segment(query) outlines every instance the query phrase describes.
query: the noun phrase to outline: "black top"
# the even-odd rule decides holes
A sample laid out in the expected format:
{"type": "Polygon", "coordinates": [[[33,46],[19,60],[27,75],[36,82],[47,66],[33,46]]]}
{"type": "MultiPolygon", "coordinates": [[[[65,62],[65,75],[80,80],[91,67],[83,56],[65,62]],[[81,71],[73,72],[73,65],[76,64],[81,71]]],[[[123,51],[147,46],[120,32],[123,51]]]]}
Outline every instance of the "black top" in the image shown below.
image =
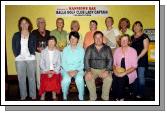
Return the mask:
{"type": "Polygon", "coordinates": [[[121,67],[124,68],[125,68],[125,60],[124,56],[121,60],[121,67]]]}
{"type": "Polygon", "coordinates": [[[46,33],[44,37],[42,36],[38,30],[38,29],[34,30],[33,29],[32,34],[34,34],[35,35],[37,39],[36,38],[36,52],[40,52],[37,50],[38,47],[43,47],[44,49],[47,45],[47,42],[50,35],[50,31],[46,30],[46,33]]]}
{"type": "MultiPolygon", "coordinates": [[[[127,75],[124,76],[120,78],[120,77],[117,78],[121,79],[125,79],[125,87],[128,86],[129,82],[129,79],[127,75]]],[[[124,56],[121,60],[121,67],[125,69],[126,69],[125,63],[125,59],[124,56]]]]}
{"type": "MultiPolygon", "coordinates": [[[[16,57],[20,54],[21,48],[21,32],[17,32],[13,35],[12,42],[12,49],[15,57],[16,57]]],[[[31,32],[29,35],[28,42],[28,48],[31,55],[35,55],[35,48],[36,44],[35,46],[36,42],[36,39],[35,34],[34,36],[31,32]]]]}
{"type": "Polygon", "coordinates": [[[112,69],[112,65],[113,61],[111,48],[108,46],[104,44],[103,43],[103,47],[100,50],[100,51],[97,50],[95,46],[95,44],[90,45],[87,49],[86,49],[84,61],[84,67],[86,71],[90,70],[91,68],[98,69],[106,69],[107,71],[111,71],[112,69]]]}
{"type": "MultiPolygon", "coordinates": [[[[138,55],[139,55],[144,48],[144,43],[143,43],[146,38],[150,39],[149,38],[148,35],[143,33],[140,37],[136,38],[134,38],[134,34],[131,38],[132,40],[132,45],[131,46],[136,50],[138,55]]],[[[139,59],[138,63],[138,67],[147,67],[148,65],[148,51],[143,57],[139,59]]]]}

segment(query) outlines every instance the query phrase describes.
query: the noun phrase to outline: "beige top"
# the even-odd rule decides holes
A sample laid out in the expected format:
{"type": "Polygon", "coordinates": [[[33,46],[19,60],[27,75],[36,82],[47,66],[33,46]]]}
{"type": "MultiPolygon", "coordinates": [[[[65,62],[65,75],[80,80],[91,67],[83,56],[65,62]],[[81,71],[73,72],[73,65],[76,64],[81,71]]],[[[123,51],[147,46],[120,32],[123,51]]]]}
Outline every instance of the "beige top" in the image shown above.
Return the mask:
{"type": "Polygon", "coordinates": [[[107,44],[109,46],[112,48],[116,48],[117,43],[116,39],[120,34],[119,30],[115,28],[110,29],[112,30],[106,30],[103,32],[104,36],[108,39],[107,44]]]}

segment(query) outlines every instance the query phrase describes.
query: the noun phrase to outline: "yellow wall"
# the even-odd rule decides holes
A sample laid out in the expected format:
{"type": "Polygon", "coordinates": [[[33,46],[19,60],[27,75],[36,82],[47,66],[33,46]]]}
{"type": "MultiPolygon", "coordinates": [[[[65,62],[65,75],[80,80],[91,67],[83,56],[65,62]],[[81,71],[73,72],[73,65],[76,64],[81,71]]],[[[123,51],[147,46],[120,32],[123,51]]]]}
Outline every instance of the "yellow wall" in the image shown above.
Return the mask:
{"type": "MultiPolygon", "coordinates": [[[[14,59],[13,53],[12,50],[12,39],[13,33],[14,33],[19,30],[18,29],[17,27],[18,19],[22,16],[26,16],[30,18],[33,24],[35,30],[36,28],[36,18],[39,17],[43,17],[46,19],[47,25],[47,29],[51,30],[55,28],[55,24],[56,16],[55,12],[56,6],[39,6],[35,5],[33,6],[29,6],[9,5],[11,6],[6,6],[5,10],[6,18],[6,38],[7,58],[8,75],[12,75],[16,74],[14,59]]],[[[155,7],[146,5],[144,6],[122,6],[117,5],[113,6],[108,6],[109,8],[109,16],[111,16],[114,18],[115,24],[114,22],[114,27],[116,27],[118,26],[118,22],[120,18],[125,17],[129,18],[131,25],[137,20],[143,21],[142,22],[145,28],[154,28],[155,22],[155,7]]],[[[88,30],[89,32],[89,22],[92,18],[93,19],[97,20],[98,24],[98,29],[100,30],[104,30],[105,28],[105,26],[104,21],[105,17],[65,17],[65,25],[64,29],[68,31],[69,33],[70,29],[70,24],[73,19],[75,19],[79,20],[80,24],[80,31],[84,37],[84,35],[88,30]]]]}

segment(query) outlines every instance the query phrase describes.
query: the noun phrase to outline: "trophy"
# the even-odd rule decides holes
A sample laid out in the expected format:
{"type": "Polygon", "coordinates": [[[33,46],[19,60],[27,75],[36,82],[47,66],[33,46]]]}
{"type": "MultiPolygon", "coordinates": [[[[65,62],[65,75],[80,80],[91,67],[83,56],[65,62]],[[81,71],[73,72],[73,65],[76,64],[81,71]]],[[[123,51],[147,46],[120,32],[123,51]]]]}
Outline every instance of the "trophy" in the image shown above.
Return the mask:
{"type": "Polygon", "coordinates": [[[59,42],[59,46],[60,50],[63,50],[64,46],[63,42],[59,42]]]}
{"type": "Polygon", "coordinates": [[[42,41],[40,43],[39,41],[39,46],[42,50],[45,49],[46,45],[46,42],[42,41]]]}

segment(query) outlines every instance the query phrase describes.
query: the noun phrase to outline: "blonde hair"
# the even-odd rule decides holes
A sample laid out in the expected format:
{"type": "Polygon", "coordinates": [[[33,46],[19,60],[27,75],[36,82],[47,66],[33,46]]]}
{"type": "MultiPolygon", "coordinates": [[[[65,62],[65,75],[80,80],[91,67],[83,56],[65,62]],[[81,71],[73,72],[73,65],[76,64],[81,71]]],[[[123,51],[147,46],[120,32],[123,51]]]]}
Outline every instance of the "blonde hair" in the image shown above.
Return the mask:
{"type": "Polygon", "coordinates": [[[77,20],[73,20],[71,23],[71,30],[73,30],[73,28],[72,28],[74,24],[77,24],[78,26],[78,31],[80,29],[80,25],[78,21],[77,20]]]}

